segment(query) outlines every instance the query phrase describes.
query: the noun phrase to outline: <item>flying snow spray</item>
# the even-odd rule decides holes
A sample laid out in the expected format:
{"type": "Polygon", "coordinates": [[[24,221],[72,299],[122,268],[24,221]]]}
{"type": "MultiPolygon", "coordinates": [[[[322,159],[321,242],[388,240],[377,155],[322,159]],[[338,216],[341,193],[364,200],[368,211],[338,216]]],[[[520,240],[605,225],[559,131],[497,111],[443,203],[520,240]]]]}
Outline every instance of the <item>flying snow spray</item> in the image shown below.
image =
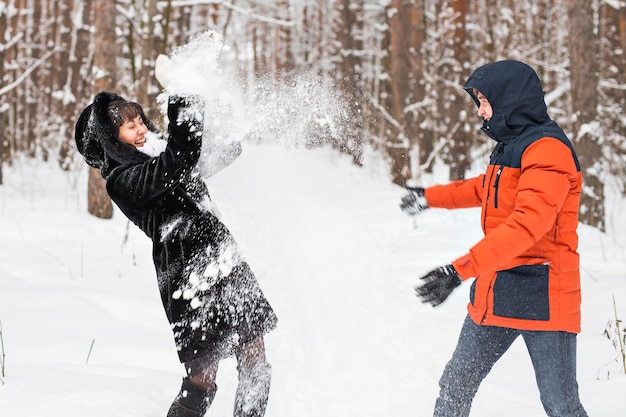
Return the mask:
{"type": "Polygon", "coordinates": [[[272,81],[256,80],[252,83],[244,84],[231,60],[226,59],[229,51],[220,35],[212,30],[195,36],[186,44],[174,50],[168,57],[159,56],[154,73],[165,90],[158,98],[162,106],[166,104],[168,95],[192,94],[200,97],[204,102],[204,124],[202,156],[199,165],[201,175],[206,178],[230,163],[240,154],[242,143],[246,141],[279,143],[286,146],[303,146],[320,142],[321,137],[341,138],[349,116],[347,108],[326,79],[308,74],[301,74],[282,84],[272,81]]]}

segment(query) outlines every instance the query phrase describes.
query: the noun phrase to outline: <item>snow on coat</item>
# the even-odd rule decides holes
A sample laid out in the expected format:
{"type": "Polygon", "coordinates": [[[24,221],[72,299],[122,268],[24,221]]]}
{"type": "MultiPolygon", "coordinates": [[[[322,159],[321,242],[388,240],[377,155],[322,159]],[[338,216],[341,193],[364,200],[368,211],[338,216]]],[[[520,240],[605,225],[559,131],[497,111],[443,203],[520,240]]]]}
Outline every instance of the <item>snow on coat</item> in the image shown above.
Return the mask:
{"type": "Polygon", "coordinates": [[[275,327],[277,320],[271,307],[265,298],[251,269],[241,256],[232,235],[223,223],[212,213],[209,193],[205,183],[194,169],[200,158],[203,137],[202,104],[197,97],[170,97],[168,104],[168,139],[166,149],[156,157],[151,157],[118,140],[117,129],[106,114],[109,103],[122,97],[103,91],[95,97],[94,102],[83,111],[76,126],[75,135],[77,147],[89,165],[100,168],[109,195],[122,212],[153,241],[153,259],[156,270],[162,302],[172,329],[181,362],[187,362],[212,353],[222,357],[233,354],[237,346],[262,335],[275,327]]]}

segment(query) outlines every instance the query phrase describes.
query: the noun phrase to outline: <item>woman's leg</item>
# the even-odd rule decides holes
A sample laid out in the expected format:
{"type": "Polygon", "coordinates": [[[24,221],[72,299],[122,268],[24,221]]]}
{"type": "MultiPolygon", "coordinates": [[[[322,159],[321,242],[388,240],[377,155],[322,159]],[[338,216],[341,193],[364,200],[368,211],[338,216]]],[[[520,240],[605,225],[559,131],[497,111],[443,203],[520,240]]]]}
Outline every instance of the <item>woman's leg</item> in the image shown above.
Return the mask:
{"type": "Polygon", "coordinates": [[[215,382],[219,363],[219,359],[208,357],[197,361],[189,362],[185,363],[185,369],[187,373],[187,378],[196,386],[206,391],[213,391],[217,389],[215,382]]]}
{"type": "Polygon", "coordinates": [[[174,400],[168,412],[167,417],[203,417],[211,404],[215,396],[217,390],[217,386],[215,380],[219,363],[218,359],[211,357],[207,357],[195,361],[184,363],[187,376],[183,380],[181,388],[179,393],[174,400]]]}
{"type": "Polygon", "coordinates": [[[468,315],[463,325],[456,348],[451,359],[447,364],[439,382],[440,392],[435,405],[434,417],[465,417],[469,415],[472,403],[479,386],[497,361],[508,349],[519,334],[516,330],[506,328],[490,326],[477,326],[468,315]]]}
{"type": "Polygon", "coordinates": [[[263,337],[259,337],[251,341],[242,345],[237,352],[237,359],[238,363],[237,367],[239,380],[235,398],[234,417],[263,417],[266,409],[269,394],[271,379],[271,367],[266,358],[264,342],[263,337]]]}

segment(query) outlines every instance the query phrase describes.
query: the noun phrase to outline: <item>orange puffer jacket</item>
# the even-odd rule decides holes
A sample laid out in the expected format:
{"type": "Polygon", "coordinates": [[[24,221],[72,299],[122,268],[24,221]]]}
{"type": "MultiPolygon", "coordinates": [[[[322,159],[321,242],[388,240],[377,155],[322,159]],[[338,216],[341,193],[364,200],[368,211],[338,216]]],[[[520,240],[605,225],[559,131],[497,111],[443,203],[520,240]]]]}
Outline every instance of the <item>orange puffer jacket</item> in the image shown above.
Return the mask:
{"type": "MultiPolygon", "coordinates": [[[[522,128],[516,125],[509,113],[499,114],[508,102],[497,95],[503,89],[491,90],[486,82],[496,83],[494,68],[490,68],[489,77],[481,76],[478,81],[469,79],[466,88],[471,95],[474,87],[483,93],[493,106],[495,116],[483,125],[483,131],[498,142],[491,156],[486,173],[475,178],[427,188],[425,194],[429,206],[447,208],[482,207],[481,220],[484,237],[465,255],[455,260],[452,264],[463,279],[475,278],[470,291],[469,315],[478,324],[499,326],[527,330],[540,330],[580,332],[580,305],[581,301],[577,227],[579,201],[582,183],[580,167],[572,145],[558,125],[549,119],[525,121],[522,128]]],[[[526,105],[539,106],[541,114],[547,115],[542,95],[540,100],[527,100],[526,105]]],[[[533,76],[523,66],[517,80],[533,76]]],[[[503,72],[509,76],[516,76],[514,63],[513,68],[503,72]]],[[[521,101],[518,94],[516,103],[518,112],[521,101]]],[[[528,83],[519,82],[530,90],[528,83]]]]}

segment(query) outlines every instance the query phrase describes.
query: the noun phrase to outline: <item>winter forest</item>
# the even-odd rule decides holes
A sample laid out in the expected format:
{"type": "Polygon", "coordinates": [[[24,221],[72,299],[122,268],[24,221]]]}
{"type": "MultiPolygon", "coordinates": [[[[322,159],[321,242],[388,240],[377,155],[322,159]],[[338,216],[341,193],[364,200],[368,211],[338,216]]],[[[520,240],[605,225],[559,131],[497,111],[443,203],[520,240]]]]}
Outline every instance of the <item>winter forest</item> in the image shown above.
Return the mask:
{"type": "MultiPolygon", "coordinates": [[[[549,112],[572,140],[583,172],[579,233],[582,329],[578,337],[577,375],[582,400],[591,417],[623,415],[626,386],[626,221],[626,0],[0,0],[0,417],[164,416],[178,389],[183,372],[159,298],[150,241],[109,200],[100,171],[88,167],[76,148],[73,131],[79,114],[101,90],[113,92],[141,104],[152,121],[165,131],[164,96],[180,92],[201,95],[206,107],[203,144],[243,144],[235,162],[215,175],[205,152],[198,164],[204,181],[279,318],[278,328],[266,336],[266,347],[273,373],[267,416],[430,416],[438,391],[438,381],[457,341],[471,285],[463,282],[442,307],[433,308],[416,300],[414,287],[426,271],[455,259],[482,238],[478,209],[434,210],[410,218],[397,207],[405,185],[430,185],[482,174],[495,143],[481,132],[475,104],[462,87],[472,70],[489,62],[511,58],[529,63],[541,77],[549,112]],[[169,85],[164,87],[156,64],[160,55],[170,56],[169,85]]],[[[527,346],[518,339],[481,385],[470,415],[522,417],[544,415],[527,346]]],[[[234,357],[221,363],[217,383],[221,389],[206,417],[231,415],[238,376],[234,357]]]]}
{"type": "MultiPolygon", "coordinates": [[[[626,192],[626,123],[623,112],[626,96],[626,5],[618,0],[534,0],[522,2],[511,0],[328,0],[230,1],[212,0],[9,0],[0,2],[0,185],[3,166],[10,166],[17,156],[55,160],[67,170],[76,152],[73,143],[73,127],[78,114],[99,90],[113,91],[140,102],[153,118],[158,115],[156,101],[160,88],[154,76],[155,58],[185,43],[193,35],[211,28],[222,36],[228,52],[222,57],[247,91],[257,91],[260,85],[293,86],[319,85],[343,102],[341,130],[322,125],[307,130],[303,141],[308,147],[328,143],[360,165],[364,146],[372,149],[386,159],[391,182],[402,185],[430,171],[436,159],[448,165],[450,179],[463,179],[476,160],[483,160],[491,147],[478,132],[474,105],[461,87],[470,72],[479,65],[499,59],[522,59],[536,69],[544,84],[549,112],[572,138],[580,156],[586,185],[581,204],[582,222],[605,230],[604,187],[609,180],[626,192]]],[[[96,172],[89,184],[89,212],[102,218],[112,213],[96,172]]],[[[321,116],[302,123],[315,123],[321,116]]]]}

